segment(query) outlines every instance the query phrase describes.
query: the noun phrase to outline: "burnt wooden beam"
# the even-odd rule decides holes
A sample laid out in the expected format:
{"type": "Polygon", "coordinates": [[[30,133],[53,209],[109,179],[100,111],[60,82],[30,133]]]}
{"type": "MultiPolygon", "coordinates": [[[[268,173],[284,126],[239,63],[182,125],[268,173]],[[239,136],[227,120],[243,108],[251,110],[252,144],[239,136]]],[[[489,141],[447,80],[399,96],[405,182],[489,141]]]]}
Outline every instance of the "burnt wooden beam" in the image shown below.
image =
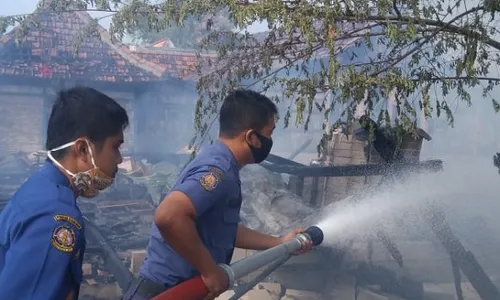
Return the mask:
{"type": "Polygon", "coordinates": [[[157,152],[159,153],[145,152],[126,152],[121,154],[124,157],[130,157],[136,159],[147,159],[149,162],[154,164],[159,162],[166,161],[177,164],[180,164],[189,160],[190,154],[163,153],[157,152]]]}
{"type": "Polygon", "coordinates": [[[430,226],[432,230],[441,242],[446,250],[462,271],[476,291],[482,300],[496,300],[500,299],[500,293],[489,277],[470,251],[466,250],[457,237],[453,233],[450,226],[446,220],[444,212],[434,204],[431,203],[426,206],[422,212],[422,216],[430,226]]]}
{"type": "Polygon", "coordinates": [[[415,172],[428,171],[435,172],[443,170],[443,162],[440,160],[431,160],[415,163],[391,163],[356,165],[328,166],[329,167],[304,166],[276,165],[278,164],[260,164],[271,172],[282,173],[303,177],[339,177],[362,176],[387,175],[399,172],[415,172]]]}
{"type": "Polygon", "coordinates": [[[382,244],[391,255],[393,259],[397,262],[401,269],[402,268],[403,268],[404,263],[403,262],[403,258],[402,254],[397,247],[395,243],[383,229],[379,229],[377,232],[377,235],[380,240],[382,244]]]}
{"type": "Polygon", "coordinates": [[[461,273],[460,268],[456,259],[450,256],[452,269],[454,279],[454,283],[457,297],[457,300],[464,300],[463,293],[461,285],[461,273]]]}
{"type": "Polygon", "coordinates": [[[149,240],[149,238],[141,238],[139,239],[128,239],[124,241],[119,243],[117,247],[124,250],[127,249],[144,249],[148,246],[149,240]]]}
{"type": "Polygon", "coordinates": [[[278,165],[283,165],[299,167],[303,167],[306,166],[302,164],[289,159],[278,156],[273,154],[269,154],[265,161],[269,163],[275,164],[278,165]]]}
{"type": "MultiPolygon", "coordinates": [[[[148,160],[149,162],[154,163],[163,161],[167,161],[175,163],[182,163],[188,161],[191,156],[190,154],[178,153],[147,152],[126,152],[121,155],[125,157],[137,158],[141,159],[143,158],[148,160]]],[[[287,158],[272,154],[269,154],[265,161],[262,165],[264,166],[272,164],[275,165],[282,165],[298,167],[302,167],[306,166],[287,158]]]]}
{"type": "Polygon", "coordinates": [[[359,263],[355,269],[350,272],[354,275],[359,286],[374,285],[379,285],[382,291],[390,294],[394,294],[409,300],[424,300],[424,292],[423,283],[419,281],[416,281],[406,276],[398,276],[397,273],[384,267],[375,265],[370,265],[366,263],[359,263]]]}
{"type": "Polygon", "coordinates": [[[85,254],[89,254],[102,255],[102,249],[99,247],[95,246],[91,244],[87,244],[85,248],[85,254]]]}
{"type": "Polygon", "coordinates": [[[105,265],[105,266],[114,276],[118,284],[122,290],[128,287],[129,283],[134,277],[130,271],[125,265],[100,232],[98,228],[86,217],[84,217],[85,227],[85,231],[86,239],[90,241],[94,247],[100,248],[105,265]]]}

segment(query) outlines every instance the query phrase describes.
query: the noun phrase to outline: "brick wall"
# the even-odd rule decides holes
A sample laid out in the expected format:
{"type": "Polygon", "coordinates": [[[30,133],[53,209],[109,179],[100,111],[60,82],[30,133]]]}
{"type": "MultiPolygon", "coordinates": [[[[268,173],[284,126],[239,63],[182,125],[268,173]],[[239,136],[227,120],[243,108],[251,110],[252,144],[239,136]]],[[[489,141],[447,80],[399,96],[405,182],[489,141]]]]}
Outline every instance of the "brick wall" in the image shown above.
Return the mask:
{"type": "Polygon", "coordinates": [[[43,149],[43,143],[42,139],[43,133],[43,110],[44,100],[43,89],[26,86],[0,85],[0,152],[9,151],[24,151],[31,152],[43,149]]]}
{"type": "MultiPolygon", "coordinates": [[[[381,176],[353,176],[351,177],[331,177],[309,178],[304,178],[303,190],[302,195],[306,201],[320,206],[327,205],[333,202],[341,200],[348,196],[362,193],[373,186],[377,186],[381,180],[381,176]]],[[[320,162],[324,166],[357,165],[372,163],[380,163],[382,160],[376,151],[372,147],[369,160],[364,149],[369,144],[365,141],[360,141],[356,139],[351,135],[347,135],[344,133],[340,132],[333,135],[326,148],[325,159],[320,162]]]]}
{"type": "MultiPolygon", "coordinates": [[[[343,132],[335,135],[328,145],[327,161],[326,164],[339,165],[359,165],[371,163],[379,163],[383,161],[373,147],[370,152],[370,160],[365,153],[365,147],[369,144],[365,141],[358,141],[350,135],[346,136],[343,132]]],[[[362,193],[372,186],[377,186],[381,180],[381,176],[355,176],[351,177],[340,177],[320,178],[318,184],[318,192],[317,194],[319,198],[317,203],[321,203],[326,206],[331,203],[342,199],[348,196],[362,193]]]]}
{"type": "MultiPolygon", "coordinates": [[[[382,180],[382,175],[375,176],[364,176],[304,178],[302,195],[306,201],[322,206],[344,199],[348,196],[357,195],[361,195],[375,188],[379,187],[382,180]]],[[[328,143],[325,159],[320,162],[324,166],[356,165],[373,164],[383,163],[384,161],[373,147],[369,146],[367,141],[357,139],[351,135],[340,132],[335,134],[328,143]],[[367,150],[370,149],[368,155],[367,150]]],[[[422,145],[422,138],[414,139],[412,138],[403,142],[401,152],[403,161],[414,162],[418,162],[420,158],[420,153],[422,145]]],[[[353,129],[360,127],[356,124],[353,129]]]]}

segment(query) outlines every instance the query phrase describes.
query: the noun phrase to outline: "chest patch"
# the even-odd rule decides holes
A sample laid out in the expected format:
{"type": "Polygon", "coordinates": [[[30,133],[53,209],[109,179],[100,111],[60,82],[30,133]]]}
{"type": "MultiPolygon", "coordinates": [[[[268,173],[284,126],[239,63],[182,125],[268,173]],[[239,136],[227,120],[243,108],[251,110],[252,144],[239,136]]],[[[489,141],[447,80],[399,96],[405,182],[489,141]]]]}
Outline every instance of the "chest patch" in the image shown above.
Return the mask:
{"type": "Polygon", "coordinates": [[[74,231],[70,228],[66,226],[59,226],[53,231],[51,243],[57,250],[68,253],[73,251],[75,246],[75,235],[74,231]]]}
{"type": "Polygon", "coordinates": [[[219,177],[215,174],[212,172],[211,172],[204,175],[200,178],[200,183],[204,190],[211,192],[212,191],[216,188],[219,183],[219,177]]]}

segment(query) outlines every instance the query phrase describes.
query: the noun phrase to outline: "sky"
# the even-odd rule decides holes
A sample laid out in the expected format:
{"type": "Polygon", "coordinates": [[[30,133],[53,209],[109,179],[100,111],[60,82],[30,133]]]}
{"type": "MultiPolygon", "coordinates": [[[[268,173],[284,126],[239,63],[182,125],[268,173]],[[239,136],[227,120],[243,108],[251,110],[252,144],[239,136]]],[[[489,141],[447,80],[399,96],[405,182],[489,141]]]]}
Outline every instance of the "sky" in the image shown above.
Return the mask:
{"type": "MultiPolygon", "coordinates": [[[[14,15],[21,14],[29,14],[35,10],[39,0],[0,0],[2,3],[7,3],[7,6],[0,8],[0,16],[14,15]]],[[[260,23],[256,23],[247,28],[251,33],[267,31],[267,25],[260,23]]],[[[109,28],[111,17],[101,19],[99,23],[105,28],[109,28]]],[[[94,17],[102,17],[110,14],[108,13],[94,12],[89,13],[94,17]]]]}
{"type": "MultiPolygon", "coordinates": [[[[32,12],[36,9],[37,5],[40,1],[38,0],[0,0],[9,4],[5,7],[0,8],[0,15],[6,16],[7,15],[28,14],[32,12]]],[[[110,18],[105,18],[99,23],[106,28],[109,28],[110,18]]],[[[92,13],[91,15],[95,17],[99,17],[107,15],[106,13],[92,13]]]]}

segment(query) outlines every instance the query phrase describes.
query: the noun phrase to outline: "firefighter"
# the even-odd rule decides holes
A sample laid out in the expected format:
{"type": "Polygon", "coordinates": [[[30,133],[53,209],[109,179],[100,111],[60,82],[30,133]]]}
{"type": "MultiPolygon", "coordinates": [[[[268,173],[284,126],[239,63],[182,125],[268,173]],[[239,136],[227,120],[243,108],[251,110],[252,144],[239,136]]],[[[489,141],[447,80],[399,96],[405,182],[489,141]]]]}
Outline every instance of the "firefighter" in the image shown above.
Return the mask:
{"type": "MultiPolygon", "coordinates": [[[[270,152],[273,144],[271,136],[275,127],[276,106],[270,99],[256,92],[245,90],[236,90],[226,97],[221,107],[219,118],[220,129],[218,141],[204,149],[182,172],[170,192],[157,208],[145,260],[141,267],[139,280],[131,285],[124,293],[123,300],[136,300],[149,299],[187,279],[200,275],[209,291],[208,299],[213,299],[228,288],[228,278],[222,269],[216,265],[222,263],[229,264],[235,247],[254,250],[264,250],[278,245],[293,238],[304,229],[297,229],[282,237],[277,237],[257,232],[246,227],[240,223],[240,210],[242,202],[239,172],[244,165],[263,162],[270,152]]],[[[306,248],[310,249],[312,245],[308,244],[306,248]]]]}
{"type": "Polygon", "coordinates": [[[0,299],[32,299],[77,300],[82,276],[82,262],[85,249],[84,220],[76,202],[77,196],[94,197],[100,191],[111,185],[121,159],[119,148],[123,141],[123,130],[128,124],[127,112],[116,101],[93,89],[84,87],[78,87],[59,92],[48,122],[46,148],[49,149],[48,158],[41,169],[31,176],[17,191],[0,214],[0,299]]]}

